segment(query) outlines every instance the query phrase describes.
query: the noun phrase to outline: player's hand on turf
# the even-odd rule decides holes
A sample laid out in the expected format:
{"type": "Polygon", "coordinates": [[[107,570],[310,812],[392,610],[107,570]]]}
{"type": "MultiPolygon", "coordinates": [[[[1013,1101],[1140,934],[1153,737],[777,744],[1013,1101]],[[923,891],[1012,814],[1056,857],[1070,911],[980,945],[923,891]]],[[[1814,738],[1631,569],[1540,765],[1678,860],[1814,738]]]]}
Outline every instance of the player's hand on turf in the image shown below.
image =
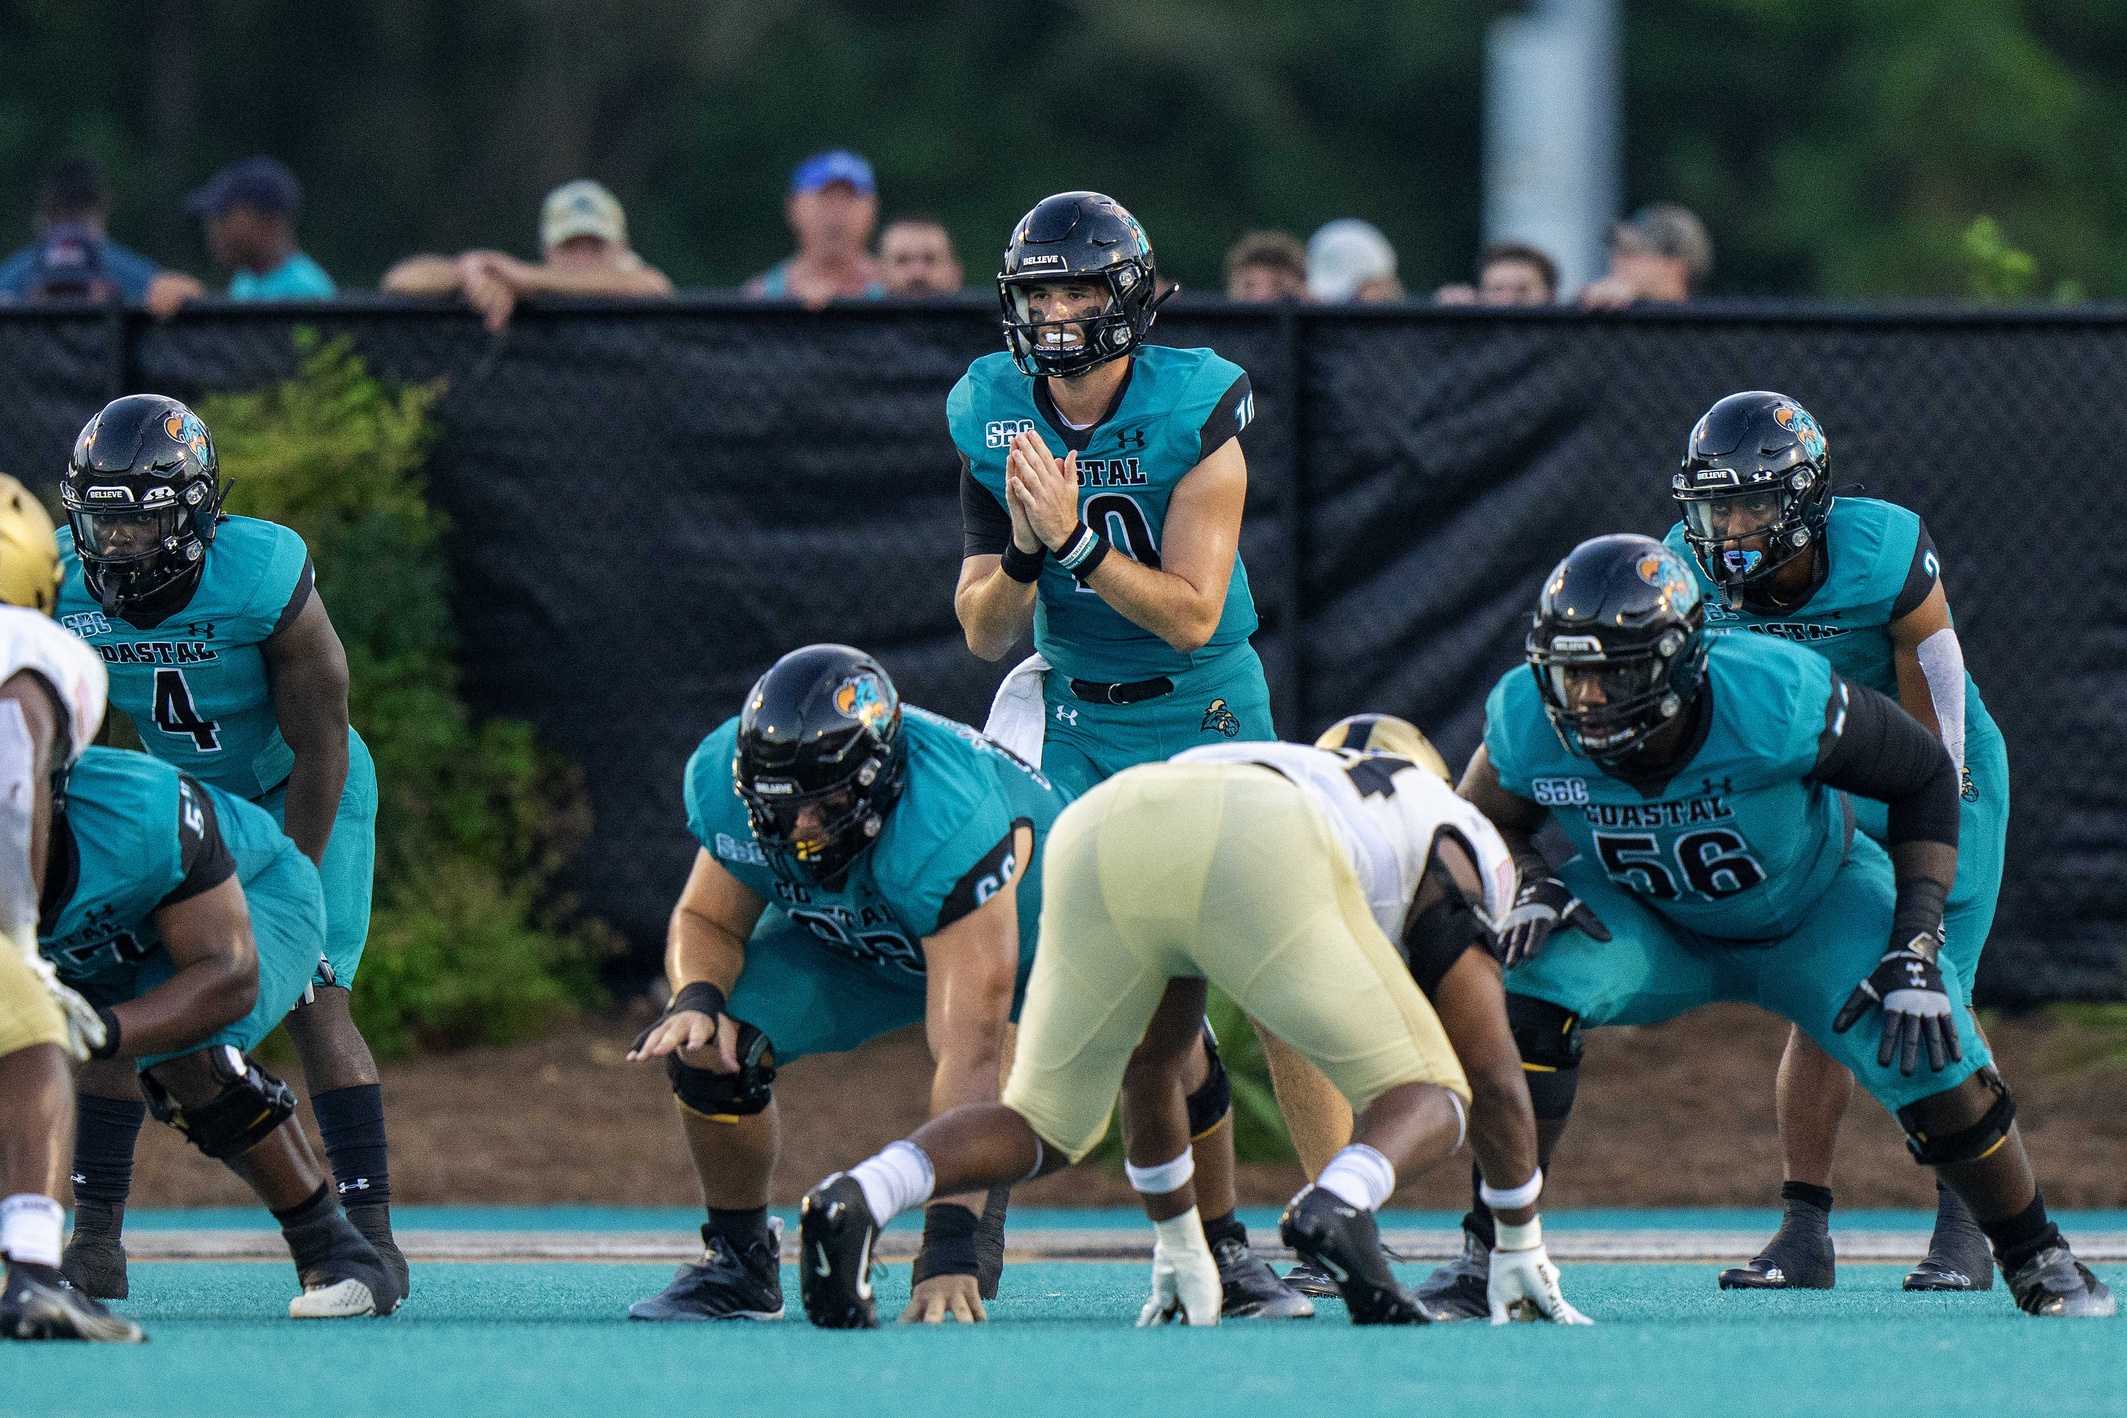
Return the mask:
{"type": "Polygon", "coordinates": [[[987,1317],[975,1275],[934,1275],[914,1286],[908,1304],[900,1316],[900,1323],[939,1324],[951,1319],[969,1323],[986,1321],[987,1317]]]}
{"type": "Polygon", "coordinates": [[[1560,928],[1577,928],[1599,942],[1611,941],[1612,933],[1558,878],[1547,876],[1526,881],[1516,895],[1512,909],[1503,917],[1497,937],[1503,966],[1509,969],[1540,954],[1551,935],[1560,928]]]}
{"type": "Polygon", "coordinates": [[[1563,1298],[1558,1271],[1541,1244],[1525,1250],[1491,1250],[1488,1290],[1491,1324],[1502,1325],[1513,1319],[1543,1320],[1566,1325],[1589,1325],[1593,1323],[1563,1298]]]}
{"type": "Polygon", "coordinates": [[[644,1061],[679,1052],[688,1065],[725,1073],[737,1072],[740,1066],[736,1053],[737,1026],[727,1015],[719,1013],[713,1017],[698,1010],[684,1010],[662,1017],[639,1037],[626,1058],[630,1061],[644,1061]]]}
{"type": "Polygon", "coordinates": [[[1079,521],[1076,453],[1070,450],[1061,461],[1053,457],[1038,435],[1028,430],[1015,437],[1008,453],[1006,482],[1008,505],[1016,498],[1028,524],[1042,545],[1053,551],[1067,541],[1079,521]]]}
{"type": "Polygon", "coordinates": [[[1833,1022],[1834,1033],[1845,1033],[1874,1005],[1880,1004],[1884,1015],[1878,1066],[1889,1066],[1896,1055],[1902,1075],[1913,1075],[1924,1042],[1931,1070],[1939,1072],[1962,1057],[1962,1049],[1938,959],[1940,932],[1922,932],[1903,945],[1895,945],[1881,957],[1874,971],[1854,989],[1833,1022]]]}
{"type": "Polygon", "coordinates": [[[1180,1321],[1192,1326],[1217,1325],[1223,1304],[1223,1288],[1215,1260],[1206,1246],[1176,1251],[1156,1242],[1153,1263],[1153,1289],[1136,1322],[1139,1328],[1180,1321]]]}

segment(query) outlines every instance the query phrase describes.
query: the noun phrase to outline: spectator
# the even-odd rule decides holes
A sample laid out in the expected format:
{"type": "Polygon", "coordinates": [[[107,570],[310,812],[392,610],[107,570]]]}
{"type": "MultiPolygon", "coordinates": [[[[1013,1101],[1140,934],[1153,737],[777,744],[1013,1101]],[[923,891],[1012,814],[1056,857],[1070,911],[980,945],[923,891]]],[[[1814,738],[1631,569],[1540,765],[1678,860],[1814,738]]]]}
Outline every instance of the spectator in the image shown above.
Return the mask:
{"type": "Polygon", "coordinates": [[[885,295],[878,264],[866,250],[879,210],[873,169],[863,157],[846,150],[833,150],[808,157],[794,170],[785,215],[798,244],[796,253],[745,283],[744,293],[757,299],[795,299],[811,310],[820,308],[837,299],[885,295]]]}
{"type": "Polygon", "coordinates": [[[1301,301],[1307,298],[1308,274],[1305,248],[1290,234],[1280,231],[1248,232],[1227,251],[1225,258],[1226,295],[1229,300],[1255,302],[1301,301]]]}
{"type": "MultiPolygon", "coordinates": [[[[103,172],[93,160],[72,155],[55,160],[46,170],[36,200],[32,227],[39,239],[0,263],[0,301],[32,298],[41,293],[31,287],[38,274],[57,275],[63,268],[65,250],[70,246],[85,260],[89,259],[88,242],[94,242],[94,260],[121,298],[142,303],[159,318],[168,318],[186,301],[205,294],[202,285],[190,276],[161,269],[153,262],[110,239],[106,233],[111,196],[103,172]],[[60,247],[47,252],[47,238],[59,237],[60,247]],[[39,264],[58,257],[62,265],[39,264]]],[[[57,296],[61,288],[45,286],[42,294],[57,296]]]]}
{"type": "Polygon", "coordinates": [[[902,216],[884,226],[879,243],[879,257],[886,294],[904,297],[924,297],[959,293],[964,283],[964,271],[949,234],[942,224],[929,216],[902,216]]]}
{"type": "Polygon", "coordinates": [[[1313,299],[1327,303],[1384,302],[1402,300],[1403,290],[1395,275],[1396,259],[1393,249],[1378,228],[1354,217],[1329,221],[1312,235],[1306,249],[1307,289],[1313,299]]]}
{"type": "Polygon", "coordinates": [[[1534,306],[1552,304],[1556,299],[1557,275],[1556,265],[1542,250],[1524,243],[1510,241],[1493,243],[1480,252],[1476,285],[1460,284],[1441,287],[1435,294],[1435,303],[1451,305],[1534,306]]]}
{"type": "Polygon", "coordinates": [[[293,171],[277,159],[260,155],[225,166],[186,200],[186,211],[203,222],[207,248],[218,267],[231,273],[230,300],[292,300],[331,299],[337,292],[333,281],[319,265],[296,247],[295,224],[301,205],[301,189],[293,171]]]}
{"type": "Polygon", "coordinates": [[[628,242],[624,209],[611,192],[595,181],[579,179],[552,190],[543,202],[540,222],[541,262],[532,265],[500,251],[472,250],[455,257],[420,255],[401,261],[385,274],[380,288],[389,293],[422,296],[462,295],[492,332],[504,329],[519,300],[540,295],[637,298],[670,296],[672,281],[633,251],[628,242]]]}
{"type": "Polygon", "coordinates": [[[1609,235],[1610,273],[1582,289],[1579,303],[1592,308],[1617,309],[1636,302],[1673,303],[1686,301],[1702,293],[1713,268],[1713,252],[1710,238],[1698,217],[1686,208],[1669,202],[1644,206],[1627,221],[1613,226],[1609,235]]]}

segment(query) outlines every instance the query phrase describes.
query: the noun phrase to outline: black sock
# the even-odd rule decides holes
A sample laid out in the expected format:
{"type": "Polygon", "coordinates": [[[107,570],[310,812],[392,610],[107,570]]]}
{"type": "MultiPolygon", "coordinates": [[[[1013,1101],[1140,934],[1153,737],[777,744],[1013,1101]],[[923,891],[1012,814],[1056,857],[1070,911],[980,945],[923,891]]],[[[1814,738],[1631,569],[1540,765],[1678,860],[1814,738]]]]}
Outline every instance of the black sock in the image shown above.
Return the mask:
{"type": "Polygon", "coordinates": [[[1481,1169],[1473,1162],[1471,1170],[1471,1207],[1462,1220],[1462,1229],[1490,1249],[1496,1244],[1496,1222],[1489,1207],[1483,1202],[1481,1194],[1483,1179],[1481,1169]]]}
{"type": "Polygon", "coordinates": [[[1834,1203],[1833,1194],[1830,1189],[1799,1181],[1784,1181],[1780,1190],[1784,1213],[1783,1224],[1787,1218],[1795,1218],[1826,1226],[1834,1203]]]}
{"type": "Polygon", "coordinates": [[[129,1195],[136,1141],[147,1112],[143,1099],[119,1099],[83,1094],[77,1096],[76,1113],[77,1128],[72,1173],[76,1202],[97,1202],[122,1208],[129,1195]]]}
{"type": "Polygon", "coordinates": [[[315,1192],[307,1199],[294,1207],[283,1210],[274,1210],[270,1212],[285,1232],[316,1222],[336,1209],[330,1184],[321,1183],[315,1192]]]}
{"type": "Polygon", "coordinates": [[[721,1238],[741,1247],[760,1242],[768,1235],[768,1216],[766,1206],[751,1208],[733,1209],[707,1208],[708,1220],[701,1231],[706,1245],[712,1238],[721,1238]]]}
{"type": "Polygon", "coordinates": [[[2048,1217],[2042,1195],[2036,1193],[2032,1202],[2023,1212],[1993,1221],[1979,1221],[1980,1229],[1985,1233],[2005,1274],[2012,1275],[2043,1250],[2063,1243],[2058,1228],[2048,1217]]]}
{"type": "Polygon", "coordinates": [[[1248,1241],[1245,1225],[1239,1221],[1235,1212],[1229,1211],[1223,1215],[1203,1221],[1202,1225],[1207,1244],[1213,1246],[1223,1239],[1230,1239],[1245,1247],[1248,1241]]]}
{"type": "Polygon", "coordinates": [[[312,1096],[311,1103],[342,1200],[349,1206],[389,1205],[390,1194],[385,1123],[380,1084],[363,1084],[334,1089],[312,1096]]]}

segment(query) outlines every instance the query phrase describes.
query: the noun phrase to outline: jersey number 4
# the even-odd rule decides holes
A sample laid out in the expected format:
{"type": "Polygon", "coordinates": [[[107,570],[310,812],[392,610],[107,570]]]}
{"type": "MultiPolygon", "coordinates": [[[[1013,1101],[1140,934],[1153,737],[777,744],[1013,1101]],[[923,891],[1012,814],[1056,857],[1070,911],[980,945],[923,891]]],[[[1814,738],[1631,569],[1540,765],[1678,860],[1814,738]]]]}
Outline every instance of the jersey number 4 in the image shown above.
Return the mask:
{"type": "Polygon", "coordinates": [[[1676,840],[1671,856],[1686,885],[1681,888],[1655,836],[1646,834],[1594,833],[1594,844],[1608,875],[1625,889],[1660,900],[1676,900],[1687,890],[1707,900],[1719,900],[1750,889],[1764,881],[1764,871],[1739,835],[1724,828],[1685,834],[1676,840]]]}
{"type": "Polygon", "coordinates": [[[152,716],[153,726],[167,734],[191,738],[197,750],[203,752],[219,752],[218,721],[202,719],[196,710],[182,670],[174,668],[157,668],[154,673],[152,716]]]}

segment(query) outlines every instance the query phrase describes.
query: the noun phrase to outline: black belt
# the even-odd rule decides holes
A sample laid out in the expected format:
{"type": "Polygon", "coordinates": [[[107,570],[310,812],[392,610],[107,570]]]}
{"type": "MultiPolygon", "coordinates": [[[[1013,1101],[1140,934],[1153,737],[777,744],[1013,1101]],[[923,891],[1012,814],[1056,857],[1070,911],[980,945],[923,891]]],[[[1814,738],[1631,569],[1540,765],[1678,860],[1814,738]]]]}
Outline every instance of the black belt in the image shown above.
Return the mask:
{"type": "Polygon", "coordinates": [[[1174,688],[1173,681],[1165,675],[1133,682],[1107,683],[1070,679],[1069,684],[1073,694],[1085,701],[1121,705],[1149,700],[1171,693],[1174,688]]]}

